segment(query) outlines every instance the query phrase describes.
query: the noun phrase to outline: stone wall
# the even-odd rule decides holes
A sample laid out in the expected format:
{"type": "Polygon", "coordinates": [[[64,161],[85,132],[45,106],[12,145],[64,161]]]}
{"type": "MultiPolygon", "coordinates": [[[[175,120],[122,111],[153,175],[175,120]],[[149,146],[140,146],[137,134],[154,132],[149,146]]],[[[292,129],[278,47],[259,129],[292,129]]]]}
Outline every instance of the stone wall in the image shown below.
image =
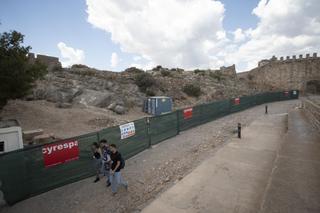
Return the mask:
{"type": "Polygon", "coordinates": [[[220,67],[220,72],[221,70],[222,74],[230,76],[236,76],[236,71],[234,63],[233,65],[226,67],[224,66],[220,67]]]}
{"type": "Polygon", "coordinates": [[[287,56],[285,60],[283,56],[279,59],[274,57],[270,60],[263,60],[263,63],[259,63],[260,66],[250,71],[237,74],[238,78],[247,79],[256,87],[260,89],[282,90],[286,90],[299,89],[303,95],[307,88],[308,82],[313,81],[320,82],[320,57],[316,57],[318,56],[315,52],[311,57],[309,53],[304,58],[301,54],[298,59],[295,55],[291,57],[287,56]]]}
{"type": "Polygon", "coordinates": [[[30,63],[34,63],[36,60],[45,65],[49,68],[47,69],[51,69],[55,67],[61,67],[61,64],[58,57],[49,56],[45,55],[37,54],[37,56],[36,57],[34,53],[29,53],[28,56],[30,63]]]}
{"type": "Polygon", "coordinates": [[[307,99],[303,101],[303,111],[304,109],[306,116],[310,119],[308,119],[314,127],[320,131],[320,105],[315,102],[316,101],[308,100],[307,99]]]}

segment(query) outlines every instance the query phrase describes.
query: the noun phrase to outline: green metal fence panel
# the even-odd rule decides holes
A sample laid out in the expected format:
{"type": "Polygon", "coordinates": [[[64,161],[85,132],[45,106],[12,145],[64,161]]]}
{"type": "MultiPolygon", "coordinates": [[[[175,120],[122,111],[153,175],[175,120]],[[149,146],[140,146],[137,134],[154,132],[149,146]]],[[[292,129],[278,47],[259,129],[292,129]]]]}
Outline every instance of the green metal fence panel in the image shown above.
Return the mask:
{"type": "Polygon", "coordinates": [[[121,153],[125,159],[127,159],[149,147],[148,141],[147,126],[145,120],[145,118],[134,121],[133,120],[135,127],[135,135],[125,139],[121,139],[121,135],[119,126],[117,126],[105,129],[100,131],[99,134],[99,138],[102,139],[107,139],[108,143],[111,144],[111,143],[116,144],[116,145],[121,153]]]}
{"type": "MultiPolygon", "coordinates": [[[[299,97],[299,90],[285,92],[272,92],[249,96],[240,97],[240,103],[235,103],[235,99],[215,102],[192,107],[192,114],[189,108],[189,114],[183,109],[164,115],[149,118],[149,124],[145,118],[133,121],[135,128],[135,135],[122,140],[119,126],[109,128],[102,130],[97,133],[92,133],[65,140],[63,141],[72,141],[77,140],[79,145],[79,159],[51,167],[45,167],[43,153],[43,149],[47,144],[8,153],[0,155],[0,173],[1,189],[4,193],[6,201],[11,205],[19,201],[38,194],[81,179],[94,175],[94,170],[91,149],[92,142],[97,142],[103,138],[107,139],[109,143],[115,143],[126,160],[127,159],[153,145],[178,134],[180,130],[185,130],[203,123],[211,121],[228,114],[246,109],[256,105],[277,101],[296,99],[299,97]]],[[[61,141],[48,144],[51,145],[61,143],[61,141]]]]}
{"type": "Polygon", "coordinates": [[[191,107],[180,110],[178,112],[180,130],[186,130],[193,127],[197,126],[201,124],[202,114],[201,112],[202,108],[201,106],[193,106],[195,107],[191,107]],[[191,108],[192,108],[192,117],[188,117],[188,119],[185,115],[184,110],[188,109],[191,108]]]}
{"type": "Polygon", "coordinates": [[[256,105],[256,101],[254,96],[241,96],[243,97],[239,97],[239,103],[236,103],[235,99],[231,99],[231,107],[230,111],[231,113],[241,111],[249,108],[256,105]]]}
{"type": "Polygon", "coordinates": [[[202,113],[201,118],[201,122],[204,123],[215,120],[216,119],[226,115],[230,113],[230,102],[228,101],[216,101],[218,102],[214,102],[206,104],[201,105],[202,108],[201,113],[202,113]]]}
{"type": "Polygon", "coordinates": [[[0,190],[4,193],[4,197],[8,204],[12,204],[21,200],[28,197],[29,193],[27,189],[27,186],[24,181],[24,178],[27,173],[25,163],[25,152],[20,152],[15,151],[10,153],[0,156],[0,176],[1,186],[0,190]]]}
{"type": "MultiPolygon", "coordinates": [[[[61,186],[70,183],[77,181],[90,176],[94,174],[92,163],[91,144],[97,140],[97,133],[91,133],[89,134],[66,140],[64,141],[77,140],[79,145],[79,159],[51,167],[45,168],[42,150],[44,146],[39,146],[25,150],[11,153],[0,158],[0,165],[7,164],[6,170],[0,173],[0,178],[3,182],[3,189],[6,201],[10,204],[15,203],[25,198],[39,194],[61,186]],[[20,176],[16,174],[20,172],[20,176]]],[[[49,144],[53,145],[56,143],[60,143],[61,141],[49,144]]]]}
{"type": "Polygon", "coordinates": [[[178,120],[177,116],[178,116],[177,112],[174,112],[166,114],[160,116],[152,117],[149,118],[150,122],[150,132],[149,130],[151,146],[152,145],[156,144],[164,140],[177,135],[178,133],[178,120]]]}

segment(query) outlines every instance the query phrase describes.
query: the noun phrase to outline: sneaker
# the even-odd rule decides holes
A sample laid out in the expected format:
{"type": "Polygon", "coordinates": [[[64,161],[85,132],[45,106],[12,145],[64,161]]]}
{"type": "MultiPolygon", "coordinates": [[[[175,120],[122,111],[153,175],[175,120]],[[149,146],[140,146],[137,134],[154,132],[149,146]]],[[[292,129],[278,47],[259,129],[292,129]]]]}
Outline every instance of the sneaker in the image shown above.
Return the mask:
{"type": "Polygon", "coordinates": [[[128,185],[124,185],[125,190],[128,191],[128,185]]]}
{"type": "Polygon", "coordinates": [[[118,192],[112,192],[112,196],[115,196],[117,193],[118,192]]]}
{"type": "Polygon", "coordinates": [[[101,179],[97,177],[94,181],[95,184],[97,182],[101,179]]]}
{"type": "Polygon", "coordinates": [[[110,181],[109,183],[108,181],[106,186],[109,187],[111,185],[110,181]]]}

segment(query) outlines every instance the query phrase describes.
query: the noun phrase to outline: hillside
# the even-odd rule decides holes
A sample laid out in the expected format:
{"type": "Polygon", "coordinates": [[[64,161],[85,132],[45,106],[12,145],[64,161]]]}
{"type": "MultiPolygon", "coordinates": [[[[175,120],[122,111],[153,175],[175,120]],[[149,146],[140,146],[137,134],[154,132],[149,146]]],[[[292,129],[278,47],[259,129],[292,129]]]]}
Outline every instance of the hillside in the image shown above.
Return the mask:
{"type": "Polygon", "coordinates": [[[184,71],[180,69],[169,69],[158,67],[146,72],[135,68],[130,68],[123,72],[100,71],[83,66],[73,66],[72,68],[49,72],[45,79],[38,82],[36,87],[33,91],[27,98],[27,100],[45,100],[55,103],[60,107],[91,106],[110,109],[120,114],[124,114],[134,107],[141,107],[144,99],[148,96],[168,96],[172,97],[176,108],[183,107],[189,105],[217,100],[241,95],[252,94],[254,91],[250,89],[244,81],[238,81],[235,71],[234,66],[217,70],[206,70],[184,71]],[[199,96],[192,91],[187,94],[185,87],[188,87],[201,89],[199,96]]]}
{"type": "Polygon", "coordinates": [[[143,117],[148,115],[141,112],[144,99],[149,96],[169,96],[173,98],[175,109],[197,104],[243,95],[251,94],[259,91],[249,89],[245,81],[239,81],[236,76],[234,66],[229,67],[218,70],[204,70],[186,71],[179,69],[167,69],[159,66],[146,72],[135,68],[131,68],[119,73],[107,71],[101,71],[87,67],[83,65],[75,65],[70,68],[62,68],[49,71],[43,80],[38,81],[32,92],[23,100],[10,101],[0,114],[3,119],[11,118],[19,120],[24,130],[28,130],[41,128],[46,132],[54,135],[59,138],[64,138],[86,133],[143,117]]]}

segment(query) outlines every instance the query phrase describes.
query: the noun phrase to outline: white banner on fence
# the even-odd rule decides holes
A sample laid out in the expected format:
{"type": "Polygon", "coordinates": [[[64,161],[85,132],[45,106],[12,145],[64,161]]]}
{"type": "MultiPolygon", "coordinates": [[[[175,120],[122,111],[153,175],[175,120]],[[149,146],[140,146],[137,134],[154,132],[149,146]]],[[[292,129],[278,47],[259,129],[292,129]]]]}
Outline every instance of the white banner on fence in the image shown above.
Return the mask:
{"type": "Polygon", "coordinates": [[[135,135],[135,129],[134,122],[129,122],[131,123],[124,124],[119,126],[121,134],[121,139],[123,139],[131,137],[131,136],[135,135]]]}

